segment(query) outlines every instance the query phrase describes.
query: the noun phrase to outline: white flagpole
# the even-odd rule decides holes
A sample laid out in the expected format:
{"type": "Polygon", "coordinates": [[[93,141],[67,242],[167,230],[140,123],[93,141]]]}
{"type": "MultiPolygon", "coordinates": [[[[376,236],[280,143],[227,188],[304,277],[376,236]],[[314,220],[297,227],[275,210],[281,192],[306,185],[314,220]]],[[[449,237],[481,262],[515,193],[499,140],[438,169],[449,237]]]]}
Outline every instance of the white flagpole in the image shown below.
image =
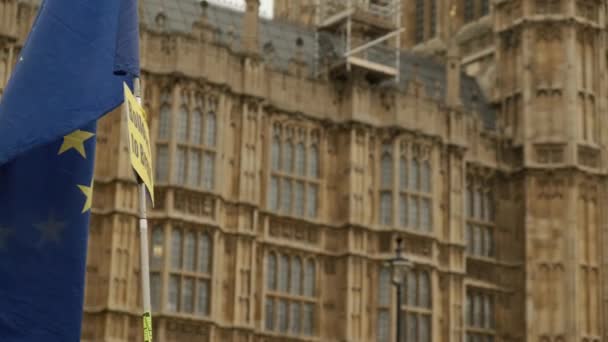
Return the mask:
{"type": "MultiPolygon", "coordinates": [[[[140,251],[143,306],[143,326],[144,342],[152,342],[152,319],[151,312],[150,289],[149,261],[148,240],[148,226],[146,204],[147,202],[146,189],[145,185],[138,176],[139,204],[139,209],[138,213],[139,217],[140,239],[140,251]]],[[[140,106],[142,102],[140,79],[135,77],[134,82],[134,94],[140,106]]]]}

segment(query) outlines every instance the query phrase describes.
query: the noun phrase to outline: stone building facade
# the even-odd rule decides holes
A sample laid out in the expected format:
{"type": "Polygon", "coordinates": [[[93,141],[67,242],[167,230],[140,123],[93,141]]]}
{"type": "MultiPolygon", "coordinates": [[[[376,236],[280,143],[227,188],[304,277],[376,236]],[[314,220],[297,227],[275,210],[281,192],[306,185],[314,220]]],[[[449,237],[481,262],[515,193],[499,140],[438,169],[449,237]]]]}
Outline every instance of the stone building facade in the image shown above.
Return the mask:
{"type": "MultiPolygon", "coordinates": [[[[604,0],[401,0],[401,23],[408,29],[399,37],[398,80],[372,78],[364,66],[332,74],[319,67],[316,1],[275,0],[275,21],[258,20],[256,0],[248,0],[245,14],[186,0],[142,0],[140,4],[143,97],[150,118],[157,182],[155,207],[150,210],[150,256],[155,340],[166,341],[394,341],[397,309],[402,311],[405,341],[608,342],[608,232],[606,207],[607,112],[607,6],[604,0]],[[404,238],[407,256],[415,265],[406,277],[403,302],[398,305],[387,262],[394,255],[396,237],[404,238]]],[[[119,110],[106,116],[98,123],[94,208],[91,222],[82,341],[141,341],[141,310],[136,186],[129,168],[119,110]]],[[[37,1],[0,0],[0,96],[37,10],[37,1]]],[[[362,6],[383,1],[357,0],[362,6]]]]}

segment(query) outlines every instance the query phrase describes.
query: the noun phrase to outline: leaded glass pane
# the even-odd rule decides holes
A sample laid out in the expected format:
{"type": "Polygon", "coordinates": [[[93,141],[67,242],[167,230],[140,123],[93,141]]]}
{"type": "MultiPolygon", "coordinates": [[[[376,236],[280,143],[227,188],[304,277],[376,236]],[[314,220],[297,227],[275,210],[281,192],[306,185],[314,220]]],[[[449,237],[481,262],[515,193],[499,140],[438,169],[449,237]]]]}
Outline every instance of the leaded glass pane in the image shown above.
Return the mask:
{"type": "Polygon", "coordinates": [[[300,314],[301,312],[301,308],[300,303],[296,302],[292,302],[290,306],[290,317],[291,329],[291,333],[296,334],[296,335],[300,333],[301,325],[301,318],[300,314]]]}
{"type": "Polygon", "coordinates": [[[189,165],[188,176],[188,184],[191,186],[198,186],[200,177],[200,165],[201,155],[199,151],[192,151],[190,154],[190,159],[188,165],[189,165]]]}
{"type": "Polygon", "coordinates": [[[267,263],[267,284],[268,290],[275,290],[276,288],[276,257],[274,253],[270,253],[268,256],[267,263]]]}
{"type": "Polygon", "coordinates": [[[316,271],[315,262],[312,260],[308,260],[306,263],[305,275],[304,284],[304,295],[310,297],[314,296],[315,292],[316,276],[316,271]]]}
{"type": "Polygon", "coordinates": [[[392,223],[392,197],[390,192],[383,192],[382,194],[381,192],[380,205],[380,223],[384,225],[391,225],[392,223]]]}
{"type": "Polygon", "coordinates": [[[209,311],[209,284],[207,280],[198,280],[197,307],[197,314],[204,316],[208,315],[209,311]]]}
{"type": "Polygon", "coordinates": [[[208,112],[206,116],[206,121],[205,126],[206,130],[205,133],[205,137],[206,145],[210,147],[211,147],[215,146],[216,140],[216,116],[214,112],[208,112]]]}
{"type": "Polygon", "coordinates": [[[296,173],[300,176],[305,176],[306,172],[305,163],[305,148],[303,143],[299,143],[296,147],[295,161],[296,167],[296,173]]]}
{"type": "Polygon", "coordinates": [[[200,111],[196,110],[192,113],[191,133],[190,136],[190,140],[192,144],[202,144],[202,137],[201,133],[202,129],[202,115],[200,111]]]}
{"type": "Polygon", "coordinates": [[[185,247],[184,264],[184,268],[189,271],[195,271],[195,258],[196,240],[193,232],[188,232],[185,236],[185,247]]]}
{"type": "Polygon", "coordinates": [[[390,300],[391,272],[388,267],[382,267],[379,272],[378,285],[378,304],[381,306],[390,306],[390,300]]]}
{"type": "Polygon", "coordinates": [[[182,306],[181,311],[188,313],[193,313],[194,309],[193,303],[194,287],[194,279],[190,278],[184,278],[182,284],[182,306]]]}
{"type": "Polygon", "coordinates": [[[314,319],[315,315],[314,304],[310,303],[305,303],[303,309],[304,309],[302,327],[302,331],[304,335],[310,336],[314,334],[314,319]]]}
{"type": "Polygon", "coordinates": [[[278,321],[279,331],[284,333],[288,331],[288,324],[287,309],[288,309],[286,300],[281,299],[278,303],[278,321]]]}
{"type": "Polygon", "coordinates": [[[265,315],[266,329],[271,331],[274,330],[274,302],[272,298],[267,298],[266,300],[265,315]]]}
{"type": "Polygon", "coordinates": [[[198,256],[199,262],[198,266],[200,272],[206,274],[210,273],[210,269],[211,259],[210,261],[211,250],[210,237],[206,234],[200,234],[199,237],[199,243],[198,256]]]}
{"type": "Polygon", "coordinates": [[[293,155],[294,151],[292,142],[288,142],[284,145],[283,164],[283,171],[289,173],[293,172],[293,155]]]}
{"type": "Polygon", "coordinates": [[[175,275],[171,275],[169,279],[168,304],[168,310],[172,312],[176,312],[178,311],[179,299],[179,276],[175,275]]]}
{"type": "Polygon", "coordinates": [[[188,113],[187,108],[183,107],[181,107],[179,112],[177,126],[177,137],[178,141],[183,143],[187,142],[188,120],[188,113]]]}
{"type": "Polygon", "coordinates": [[[171,111],[169,105],[163,105],[160,110],[159,121],[158,140],[167,140],[170,138],[171,124],[171,111]]]}
{"type": "Polygon", "coordinates": [[[273,138],[272,149],[272,153],[271,151],[272,157],[272,169],[275,170],[279,170],[280,168],[280,141],[278,137],[273,138]]]}
{"type": "Polygon", "coordinates": [[[168,174],[169,164],[168,162],[169,158],[168,151],[168,147],[164,145],[158,145],[157,148],[156,167],[155,174],[155,178],[158,183],[166,182],[168,179],[168,174]]]}
{"type": "Polygon", "coordinates": [[[285,255],[280,255],[279,259],[278,278],[278,287],[279,291],[283,292],[287,292],[288,290],[288,268],[289,258],[285,255]]]}
{"type": "Polygon", "coordinates": [[[172,268],[177,270],[182,268],[182,235],[181,231],[177,229],[173,229],[172,232],[171,256],[171,262],[172,268]]]}
{"type": "Polygon", "coordinates": [[[381,165],[381,187],[386,188],[390,188],[392,187],[393,179],[393,169],[392,156],[387,154],[386,154],[382,156],[381,165]]]}
{"type": "Polygon", "coordinates": [[[290,292],[295,295],[298,295],[302,293],[302,285],[301,280],[302,264],[301,260],[298,256],[292,259],[291,276],[290,286],[291,290],[290,292]]]}
{"type": "Polygon", "coordinates": [[[278,177],[272,175],[270,183],[269,200],[269,204],[270,210],[274,211],[278,211],[279,201],[279,190],[278,192],[279,185],[279,181],[278,177]]]}

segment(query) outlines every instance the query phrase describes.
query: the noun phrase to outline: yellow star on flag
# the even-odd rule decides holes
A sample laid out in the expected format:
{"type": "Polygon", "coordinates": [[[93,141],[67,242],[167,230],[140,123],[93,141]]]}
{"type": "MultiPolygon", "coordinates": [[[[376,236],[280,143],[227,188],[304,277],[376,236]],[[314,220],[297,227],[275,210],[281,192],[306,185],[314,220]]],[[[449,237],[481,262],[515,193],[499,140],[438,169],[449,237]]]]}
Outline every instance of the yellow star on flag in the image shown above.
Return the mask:
{"type": "Polygon", "coordinates": [[[93,182],[92,180],[90,186],[81,185],[77,185],[81,192],[86,196],[86,200],[82,210],[82,214],[91,209],[92,203],[93,186],[93,182]]]}
{"type": "Polygon", "coordinates": [[[86,154],[84,146],[84,142],[94,136],[94,134],[90,132],[79,130],[77,130],[65,136],[64,136],[62,144],[58,153],[59,155],[73,148],[82,155],[82,157],[86,159],[86,154]]]}

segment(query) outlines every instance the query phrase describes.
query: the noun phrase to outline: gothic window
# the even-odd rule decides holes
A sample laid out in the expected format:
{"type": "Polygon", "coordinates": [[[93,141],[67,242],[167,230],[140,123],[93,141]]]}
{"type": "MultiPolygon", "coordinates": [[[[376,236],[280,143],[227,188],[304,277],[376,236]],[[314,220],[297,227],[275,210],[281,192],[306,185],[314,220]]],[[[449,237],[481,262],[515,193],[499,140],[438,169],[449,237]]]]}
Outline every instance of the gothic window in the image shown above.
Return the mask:
{"type": "Polygon", "coordinates": [[[293,172],[293,168],[292,157],[294,152],[293,149],[293,145],[292,143],[288,141],[284,146],[283,169],[284,172],[289,173],[293,172]]]}
{"type": "Polygon", "coordinates": [[[318,178],[319,176],[319,154],[318,149],[314,144],[310,149],[310,172],[309,176],[314,178],[318,178]]]}
{"type": "Polygon", "coordinates": [[[206,121],[205,125],[206,129],[206,146],[209,147],[213,147],[215,146],[216,138],[216,116],[214,111],[209,111],[206,116],[206,121]]]}
{"type": "Polygon", "coordinates": [[[202,136],[201,132],[202,128],[202,115],[200,111],[199,110],[195,110],[192,114],[192,119],[191,128],[190,139],[192,144],[201,144],[202,142],[202,136]]]}
{"type": "Polygon", "coordinates": [[[484,16],[489,14],[490,10],[490,0],[481,0],[481,16],[484,16]]]}
{"type": "Polygon", "coordinates": [[[157,183],[162,183],[166,182],[168,178],[169,160],[169,153],[167,145],[162,145],[158,144],[156,151],[157,157],[156,155],[156,160],[155,179],[157,183]]]}
{"type": "Polygon", "coordinates": [[[464,19],[465,23],[472,22],[475,18],[475,0],[464,0],[464,19]]]}
{"type": "Polygon", "coordinates": [[[404,144],[401,149],[401,153],[399,165],[400,184],[399,193],[399,225],[406,229],[410,229],[426,233],[432,233],[432,198],[431,185],[432,171],[429,159],[415,158],[407,158],[419,147],[409,146],[404,144]]]}
{"type": "Polygon", "coordinates": [[[183,184],[185,183],[186,175],[186,158],[187,152],[185,148],[184,148],[179,147],[177,151],[176,156],[177,157],[175,177],[176,177],[175,182],[178,184],[183,184]]]}
{"type": "Polygon", "coordinates": [[[388,153],[383,155],[381,163],[381,184],[382,188],[390,188],[392,185],[393,172],[392,156],[388,153]]]}
{"type": "Polygon", "coordinates": [[[169,140],[170,136],[171,125],[170,108],[169,104],[163,104],[160,110],[159,120],[158,139],[161,140],[169,140]]]}
{"type": "Polygon", "coordinates": [[[399,172],[400,176],[400,187],[403,191],[404,190],[408,188],[408,169],[407,160],[405,157],[401,157],[400,160],[399,172]]]}
{"type": "Polygon", "coordinates": [[[496,333],[495,328],[494,296],[489,292],[484,290],[472,288],[468,288],[467,291],[466,312],[467,334],[467,341],[494,341],[496,333]]]}
{"type": "Polygon", "coordinates": [[[424,19],[425,13],[425,0],[416,0],[415,5],[415,28],[414,26],[415,34],[415,43],[421,43],[424,39],[425,17],[424,19]]]}
{"type": "MultiPolygon", "coordinates": [[[[401,312],[402,321],[399,322],[406,341],[427,342],[431,342],[432,320],[432,285],[430,272],[422,269],[415,269],[408,272],[405,276],[403,282],[401,303],[398,303],[401,312]]],[[[377,325],[376,329],[377,333],[377,340],[381,342],[388,341],[390,334],[390,308],[393,302],[390,300],[391,286],[391,273],[389,267],[384,267],[379,270],[378,285],[378,308],[377,325]]]]}
{"type": "Polygon", "coordinates": [[[295,215],[300,217],[304,216],[304,211],[305,205],[304,201],[305,195],[304,191],[305,187],[303,182],[299,181],[295,183],[294,196],[295,215]]]}
{"type": "Polygon", "coordinates": [[[420,270],[412,270],[406,274],[404,283],[405,291],[401,292],[406,294],[407,298],[403,300],[400,306],[402,313],[404,329],[407,341],[430,342],[431,333],[432,299],[432,290],[429,271],[420,270]]]}
{"type": "Polygon", "coordinates": [[[274,176],[273,176],[270,181],[269,202],[269,206],[270,210],[274,211],[278,211],[279,197],[279,178],[274,176]]]}
{"type": "Polygon", "coordinates": [[[296,168],[296,172],[298,176],[305,176],[305,148],[303,143],[299,143],[296,148],[295,159],[296,168]]]}
{"type": "Polygon", "coordinates": [[[188,184],[191,186],[197,186],[199,182],[200,176],[200,164],[201,156],[199,151],[193,151],[190,155],[190,159],[188,162],[188,184]]]}
{"type": "Polygon", "coordinates": [[[439,0],[431,0],[430,3],[430,37],[435,37],[436,33],[437,17],[437,1],[439,0]]]}
{"type": "Polygon", "coordinates": [[[379,271],[377,290],[378,289],[377,297],[378,303],[378,313],[376,326],[377,336],[377,342],[389,342],[390,334],[390,312],[391,300],[390,302],[391,294],[391,273],[389,267],[382,267],[379,271]]]}
{"type": "Polygon", "coordinates": [[[465,213],[467,221],[466,230],[467,253],[471,256],[489,258],[495,258],[496,253],[495,248],[495,238],[494,234],[495,226],[495,205],[491,188],[488,188],[488,181],[483,181],[471,176],[467,176],[467,181],[465,201],[466,202],[465,213]]]}
{"type": "Polygon", "coordinates": [[[392,197],[390,192],[383,192],[380,196],[380,223],[383,225],[392,225],[392,197]]]}
{"type": "Polygon", "coordinates": [[[183,105],[180,109],[178,119],[177,125],[178,127],[177,132],[178,142],[183,143],[187,142],[188,134],[187,136],[188,124],[188,116],[189,116],[187,108],[183,105]]]}
{"type": "Polygon", "coordinates": [[[270,181],[268,185],[268,206],[271,211],[280,212],[284,215],[291,215],[301,217],[307,216],[311,218],[316,218],[317,214],[319,174],[319,152],[315,135],[303,129],[296,130],[294,127],[288,126],[284,129],[278,123],[273,126],[273,140],[270,147],[271,159],[270,181]]]}
{"type": "Polygon", "coordinates": [[[392,215],[393,209],[392,203],[393,199],[392,195],[393,181],[393,160],[392,147],[390,141],[382,145],[382,155],[380,163],[380,181],[379,216],[379,223],[383,225],[392,225],[392,215]]]}
{"type": "Polygon", "coordinates": [[[272,153],[271,159],[272,157],[272,169],[275,170],[279,170],[280,168],[280,151],[281,145],[278,135],[273,138],[272,148],[271,155],[272,153]]]}
{"type": "Polygon", "coordinates": [[[216,134],[216,99],[209,99],[209,106],[205,109],[206,96],[184,88],[180,95],[180,106],[175,114],[171,112],[171,93],[168,89],[162,91],[158,128],[158,138],[156,148],[156,175],[159,183],[167,183],[169,176],[169,167],[173,167],[171,181],[176,184],[211,191],[214,187],[215,162],[216,154],[215,148],[216,134]],[[172,119],[176,127],[171,126],[172,119]],[[168,151],[174,151],[172,156],[168,151]]]}
{"type": "Polygon", "coordinates": [[[276,269],[276,252],[269,252],[267,256],[267,265],[269,269],[267,273],[265,308],[265,329],[267,330],[295,336],[314,336],[314,322],[316,301],[314,287],[316,275],[315,261],[311,259],[305,259],[297,255],[279,254],[278,267],[276,269]]]}
{"type": "Polygon", "coordinates": [[[277,264],[276,255],[273,253],[269,253],[267,261],[267,286],[268,290],[276,290],[276,279],[277,269],[276,271],[277,264]]]}
{"type": "Polygon", "coordinates": [[[169,244],[169,258],[163,258],[165,228],[163,224],[156,224],[152,232],[152,239],[150,248],[151,298],[155,310],[162,311],[161,304],[162,292],[166,293],[165,310],[172,312],[203,316],[207,316],[209,312],[209,304],[211,252],[211,244],[208,234],[194,229],[175,226],[168,228],[169,244]],[[163,283],[162,273],[168,272],[168,283],[163,283]]]}

